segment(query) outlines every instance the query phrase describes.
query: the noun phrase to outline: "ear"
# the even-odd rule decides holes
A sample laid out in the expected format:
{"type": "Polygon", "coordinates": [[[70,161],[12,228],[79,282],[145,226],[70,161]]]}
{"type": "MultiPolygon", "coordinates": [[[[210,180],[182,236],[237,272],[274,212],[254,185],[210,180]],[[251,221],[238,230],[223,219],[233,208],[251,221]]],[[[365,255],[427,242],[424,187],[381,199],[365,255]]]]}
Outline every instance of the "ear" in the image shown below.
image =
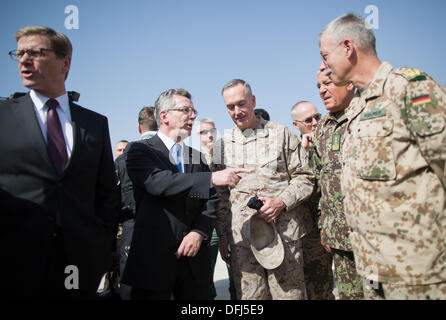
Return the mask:
{"type": "Polygon", "coordinates": [[[348,83],[350,84],[347,84],[346,89],[349,91],[353,91],[354,90],[354,86],[352,82],[348,83]]]}
{"type": "Polygon", "coordinates": [[[159,114],[160,118],[160,124],[166,124],[168,123],[168,119],[167,118],[168,112],[164,110],[162,112],[161,110],[159,114]]]}
{"type": "Polygon", "coordinates": [[[293,120],[292,123],[295,128],[300,131],[299,126],[298,128],[298,123],[297,122],[293,120]]]}
{"type": "Polygon", "coordinates": [[[351,58],[355,50],[355,47],[353,42],[349,39],[344,39],[343,42],[344,47],[346,56],[347,58],[351,58]]]}
{"type": "Polygon", "coordinates": [[[139,134],[142,134],[143,133],[142,130],[141,126],[138,122],[138,130],[139,134]]]}
{"type": "Polygon", "coordinates": [[[64,62],[62,68],[62,72],[65,74],[63,75],[67,75],[71,65],[71,58],[70,56],[66,56],[62,59],[64,59],[64,62]]]}
{"type": "Polygon", "coordinates": [[[252,100],[254,108],[256,107],[256,99],[255,95],[252,95],[252,100]]]}

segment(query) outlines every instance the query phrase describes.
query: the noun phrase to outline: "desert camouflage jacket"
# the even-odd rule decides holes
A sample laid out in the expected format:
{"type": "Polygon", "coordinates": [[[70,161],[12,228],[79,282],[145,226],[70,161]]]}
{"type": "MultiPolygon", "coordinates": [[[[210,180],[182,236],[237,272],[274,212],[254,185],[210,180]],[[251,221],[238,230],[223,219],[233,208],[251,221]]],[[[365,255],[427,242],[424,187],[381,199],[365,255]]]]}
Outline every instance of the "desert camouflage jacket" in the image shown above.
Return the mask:
{"type": "Polygon", "coordinates": [[[267,197],[280,197],[286,206],[275,223],[278,231],[283,241],[292,241],[303,237],[311,228],[311,215],[307,206],[304,202],[310,195],[313,189],[314,179],[312,172],[308,165],[308,160],[304,150],[297,136],[286,127],[280,124],[266,121],[262,119],[256,128],[242,131],[236,127],[225,131],[223,137],[215,143],[213,155],[213,172],[229,167],[236,168],[247,168],[253,172],[241,174],[242,178],[235,188],[217,188],[220,198],[220,203],[218,207],[216,230],[219,235],[228,235],[229,240],[232,245],[249,245],[248,240],[249,236],[246,222],[255,211],[247,207],[248,200],[255,195],[267,197]]]}
{"type": "Polygon", "coordinates": [[[432,78],[416,69],[402,68],[393,70],[389,63],[383,62],[369,85],[359,90],[355,105],[351,103],[348,115],[349,120],[344,137],[343,152],[342,190],[345,197],[344,205],[347,221],[351,229],[350,238],[355,256],[358,273],[365,278],[371,274],[381,282],[408,284],[426,284],[446,281],[446,207],[445,188],[446,140],[446,94],[432,78]]]}

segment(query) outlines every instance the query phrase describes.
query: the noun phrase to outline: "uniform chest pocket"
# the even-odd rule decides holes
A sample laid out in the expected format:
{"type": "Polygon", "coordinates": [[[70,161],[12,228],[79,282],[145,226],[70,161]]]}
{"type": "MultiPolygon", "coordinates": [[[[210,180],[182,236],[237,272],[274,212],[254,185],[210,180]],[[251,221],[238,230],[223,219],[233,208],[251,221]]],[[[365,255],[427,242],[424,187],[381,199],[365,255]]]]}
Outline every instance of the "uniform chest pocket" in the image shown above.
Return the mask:
{"type": "Polygon", "coordinates": [[[356,164],[356,172],[359,177],[366,180],[392,180],[396,178],[396,166],[392,146],[393,120],[383,117],[370,119],[360,119],[357,129],[356,164]]]}
{"type": "Polygon", "coordinates": [[[281,172],[287,169],[285,167],[285,162],[282,156],[277,152],[273,152],[269,155],[259,157],[259,168],[262,169],[266,169],[270,170],[274,172],[281,172]]]}
{"type": "Polygon", "coordinates": [[[430,163],[434,162],[439,159],[446,159],[446,141],[444,132],[445,128],[445,120],[444,115],[440,114],[426,116],[420,115],[412,121],[412,129],[416,132],[419,141],[418,145],[425,159],[430,163]]]}

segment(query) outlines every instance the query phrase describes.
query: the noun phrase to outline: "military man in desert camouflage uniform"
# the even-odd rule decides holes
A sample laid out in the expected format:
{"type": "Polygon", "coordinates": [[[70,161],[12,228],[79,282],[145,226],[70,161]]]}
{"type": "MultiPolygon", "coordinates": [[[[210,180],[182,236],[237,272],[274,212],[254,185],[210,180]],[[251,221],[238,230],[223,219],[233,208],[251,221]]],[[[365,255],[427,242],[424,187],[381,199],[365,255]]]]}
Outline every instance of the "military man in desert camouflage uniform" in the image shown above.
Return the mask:
{"type": "Polygon", "coordinates": [[[320,239],[326,250],[332,254],[335,268],[334,274],[339,298],[343,300],[356,299],[363,299],[362,278],[357,274],[351,245],[349,237],[349,228],[345,219],[340,176],[342,171],[340,158],[342,141],[348,119],[345,111],[354,95],[354,88],[352,83],[342,86],[337,86],[322,72],[318,72],[317,85],[322,100],[328,112],[324,119],[318,123],[315,132],[312,156],[313,160],[313,170],[321,190],[320,208],[321,212],[319,226],[321,230],[320,239]]]}
{"type": "Polygon", "coordinates": [[[229,237],[231,251],[230,258],[238,299],[304,299],[304,281],[301,238],[307,233],[311,223],[311,217],[307,206],[302,204],[311,195],[314,179],[306,159],[305,153],[298,138],[285,126],[258,118],[254,114],[255,98],[248,83],[237,79],[229,82],[224,86],[222,93],[228,112],[236,125],[233,129],[226,130],[222,138],[214,146],[214,169],[219,170],[224,168],[239,167],[248,169],[252,172],[239,174],[243,177],[235,188],[218,190],[221,200],[217,212],[217,232],[220,238],[220,248],[223,259],[229,263],[227,247],[229,237]],[[284,259],[280,266],[271,270],[265,269],[255,258],[250,247],[248,221],[256,211],[247,207],[248,200],[256,194],[264,204],[258,211],[259,216],[269,223],[274,223],[284,245],[284,259]],[[232,211],[232,219],[228,218],[232,211]]]}
{"type": "MultiPolygon", "coordinates": [[[[318,222],[320,214],[319,206],[320,194],[320,187],[316,182],[312,194],[307,201],[312,215],[312,226],[311,230],[302,240],[303,245],[304,267],[305,283],[307,296],[309,300],[334,300],[333,289],[332,257],[324,248],[321,244],[320,237],[320,226],[318,226],[318,222]]],[[[291,114],[293,121],[293,125],[301,134],[302,145],[307,152],[310,162],[310,167],[314,170],[311,155],[313,151],[313,135],[318,123],[320,122],[321,116],[316,107],[310,101],[300,101],[293,106],[291,110],[291,114]]]]}
{"type": "Polygon", "coordinates": [[[348,113],[348,121],[342,148],[343,171],[341,180],[347,221],[351,229],[350,235],[358,273],[367,280],[364,284],[365,297],[369,299],[446,299],[446,219],[445,174],[446,152],[446,94],[432,78],[417,69],[401,68],[394,70],[389,63],[379,61],[376,54],[374,33],[360,16],[349,14],[335,19],[322,31],[319,40],[321,55],[331,80],[337,85],[351,81],[359,91],[348,113]]]}

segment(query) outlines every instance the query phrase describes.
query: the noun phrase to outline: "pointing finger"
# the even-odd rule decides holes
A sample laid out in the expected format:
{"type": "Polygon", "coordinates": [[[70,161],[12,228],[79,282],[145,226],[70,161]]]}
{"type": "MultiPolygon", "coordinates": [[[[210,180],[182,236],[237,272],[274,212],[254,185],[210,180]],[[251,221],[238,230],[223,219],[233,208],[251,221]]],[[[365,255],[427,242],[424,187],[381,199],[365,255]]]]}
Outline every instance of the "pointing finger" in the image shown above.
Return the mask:
{"type": "Polygon", "coordinates": [[[234,168],[234,173],[238,174],[239,173],[250,173],[253,171],[243,168],[236,168],[235,170],[234,168]]]}

